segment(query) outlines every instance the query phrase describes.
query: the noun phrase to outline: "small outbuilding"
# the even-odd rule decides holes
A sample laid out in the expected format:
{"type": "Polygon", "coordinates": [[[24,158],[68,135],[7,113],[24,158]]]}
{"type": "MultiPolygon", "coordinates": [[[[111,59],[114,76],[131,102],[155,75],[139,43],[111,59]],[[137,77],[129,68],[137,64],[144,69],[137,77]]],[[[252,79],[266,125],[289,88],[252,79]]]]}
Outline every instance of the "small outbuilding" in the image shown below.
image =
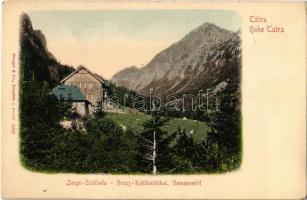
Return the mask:
{"type": "Polygon", "coordinates": [[[89,105],[90,103],[86,98],[81,92],[78,87],[70,85],[59,85],[52,89],[51,94],[55,96],[56,96],[57,99],[61,101],[67,101],[72,103],[72,107],[76,109],[80,116],[85,117],[89,115],[89,105]]]}

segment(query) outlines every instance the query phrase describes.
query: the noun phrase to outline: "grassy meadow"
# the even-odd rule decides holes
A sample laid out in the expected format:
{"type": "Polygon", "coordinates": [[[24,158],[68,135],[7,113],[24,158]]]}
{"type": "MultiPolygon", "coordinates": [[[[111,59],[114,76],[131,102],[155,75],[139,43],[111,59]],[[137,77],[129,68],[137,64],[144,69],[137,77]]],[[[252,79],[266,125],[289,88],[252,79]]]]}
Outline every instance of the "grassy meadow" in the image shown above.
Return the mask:
{"type": "MultiPolygon", "coordinates": [[[[185,129],[188,134],[193,136],[196,140],[200,140],[206,137],[208,130],[209,132],[209,127],[203,122],[195,120],[179,118],[170,118],[170,122],[166,125],[164,129],[169,133],[173,133],[175,131],[180,127],[181,129],[185,129]]],[[[150,119],[151,117],[152,116],[146,114],[134,112],[131,112],[127,113],[107,113],[106,117],[115,121],[121,126],[138,132],[142,130],[142,125],[145,121],[150,119]]]]}

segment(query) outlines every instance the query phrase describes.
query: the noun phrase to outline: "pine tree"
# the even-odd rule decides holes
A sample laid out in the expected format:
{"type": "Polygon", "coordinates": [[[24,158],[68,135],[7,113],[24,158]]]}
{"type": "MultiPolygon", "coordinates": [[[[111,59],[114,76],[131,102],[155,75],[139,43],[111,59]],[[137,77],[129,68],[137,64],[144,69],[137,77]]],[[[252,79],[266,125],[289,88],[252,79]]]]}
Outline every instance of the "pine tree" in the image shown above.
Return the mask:
{"type": "Polygon", "coordinates": [[[172,150],[170,145],[175,138],[175,134],[168,135],[168,133],[162,129],[169,120],[165,118],[162,118],[158,116],[154,116],[153,118],[143,123],[143,131],[139,134],[138,143],[138,158],[140,171],[147,172],[152,172],[154,175],[158,172],[166,172],[172,168],[171,158],[172,154],[172,150]]]}
{"type": "Polygon", "coordinates": [[[204,142],[202,143],[203,147],[207,152],[206,159],[208,163],[218,171],[228,171],[239,167],[241,162],[241,119],[240,100],[239,81],[231,81],[227,86],[223,92],[217,95],[220,97],[220,110],[215,112],[206,113],[207,117],[206,122],[210,125],[211,129],[208,133],[208,135],[204,142]]]}
{"type": "Polygon", "coordinates": [[[173,148],[173,153],[172,160],[173,164],[175,167],[173,169],[169,171],[171,173],[176,172],[186,172],[193,171],[195,164],[195,162],[198,158],[196,153],[197,149],[197,145],[193,137],[193,136],[187,134],[185,130],[178,129],[177,133],[178,133],[179,137],[177,138],[176,143],[173,148]]]}

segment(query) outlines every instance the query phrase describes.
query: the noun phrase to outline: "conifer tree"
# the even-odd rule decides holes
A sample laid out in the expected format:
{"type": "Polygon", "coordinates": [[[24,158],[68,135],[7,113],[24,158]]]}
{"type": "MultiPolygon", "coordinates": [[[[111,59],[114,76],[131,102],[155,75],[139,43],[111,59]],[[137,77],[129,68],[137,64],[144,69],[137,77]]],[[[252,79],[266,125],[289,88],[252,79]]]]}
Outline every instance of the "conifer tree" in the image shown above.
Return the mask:
{"type": "Polygon", "coordinates": [[[144,172],[152,172],[154,175],[158,172],[165,172],[172,168],[171,158],[172,150],[170,146],[171,142],[175,139],[175,134],[168,135],[166,131],[162,130],[169,120],[165,118],[162,118],[158,116],[154,116],[153,118],[143,123],[143,131],[139,134],[138,143],[138,158],[140,170],[144,172]]]}
{"type": "Polygon", "coordinates": [[[220,110],[212,113],[207,113],[207,120],[206,122],[210,125],[211,129],[208,133],[208,136],[202,144],[207,151],[207,160],[216,170],[221,171],[227,171],[231,170],[240,166],[241,160],[241,120],[240,99],[239,82],[234,80],[228,84],[223,93],[219,94],[220,100],[220,110]]]}

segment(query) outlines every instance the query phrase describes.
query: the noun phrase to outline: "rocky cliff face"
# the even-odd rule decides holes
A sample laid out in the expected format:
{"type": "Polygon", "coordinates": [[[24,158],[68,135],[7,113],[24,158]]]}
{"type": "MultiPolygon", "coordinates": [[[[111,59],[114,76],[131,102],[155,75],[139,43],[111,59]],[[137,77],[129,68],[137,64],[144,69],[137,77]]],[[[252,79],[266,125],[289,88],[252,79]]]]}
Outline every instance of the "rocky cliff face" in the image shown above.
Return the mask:
{"type": "Polygon", "coordinates": [[[43,33],[39,30],[34,30],[32,26],[31,20],[27,14],[23,14],[21,17],[20,45],[21,46],[20,55],[21,73],[22,79],[26,81],[30,80],[41,81],[49,81],[55,83],[59,82],[62,78],[73,71],[74,71],[74,68],[70,66],[60,64],[50,52],[48,51],[46,39],[43,33]]]}
{"type": "Polygon", "coordinates": [[[141,70],[139,70],[136,66],[132,66],[127,68],[126,68],[123,70],[122,70],[116,74],[112,77],[112,82],[116,83],[119,86],[123,86],[128,88],[131,89],[136,87],[138,83],[139,79],[141,75],[141,70]]]}
{"type": "Polygon", "coordinates": [[[178,42],[172,45],[155,56],[147,65],[140,69],[133,67],[128,68],[121,71],[114,75],[111,80],[116,86],[123,86],[141,93],[147,94],[152,87],[158,94],[177,94],[200,89],[204,89],[217,86],[219,84],[235,79],[239,79],[241,64],[241,57],[240,38],[238,34],[218,27],[213,24],[205,23],[191,32],[178,42]]]}

